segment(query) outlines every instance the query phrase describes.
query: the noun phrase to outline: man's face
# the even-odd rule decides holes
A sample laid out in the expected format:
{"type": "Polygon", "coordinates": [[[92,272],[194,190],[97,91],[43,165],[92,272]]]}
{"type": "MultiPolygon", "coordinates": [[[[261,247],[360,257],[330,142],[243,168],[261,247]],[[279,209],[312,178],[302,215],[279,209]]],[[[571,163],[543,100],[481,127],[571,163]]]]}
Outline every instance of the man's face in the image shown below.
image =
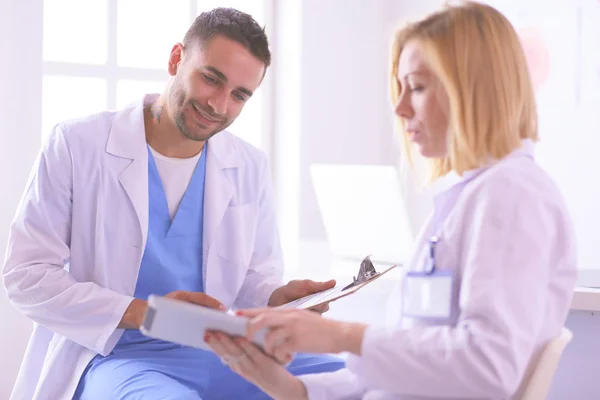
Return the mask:
{"type": "Polygon", "coordinates": [[[237,118],[247,101],[259,86],[264,76],[265,64],[253,55],[243,45],[218,34],[203,45],[193,49],[183,49],[181,45],[177,45],[173,48],[169,64],[169,71],[174,78],[169,95],[169,105],[177,127],[185,137],[195,141],[206,141],[215,134],[227,128],[237,118]]]}

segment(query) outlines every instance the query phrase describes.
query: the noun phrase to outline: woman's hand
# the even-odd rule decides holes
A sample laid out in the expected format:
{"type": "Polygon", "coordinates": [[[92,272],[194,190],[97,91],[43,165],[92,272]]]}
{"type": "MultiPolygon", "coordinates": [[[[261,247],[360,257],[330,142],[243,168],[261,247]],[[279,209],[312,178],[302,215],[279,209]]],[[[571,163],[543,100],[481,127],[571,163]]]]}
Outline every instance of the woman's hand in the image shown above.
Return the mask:
{"type": "Polygon", "coordinates": [[[303,383],[291,374],[282,366],[274,360],[266,355],[253,344],[244,338],[233,338],[221,332],[208,332],[204,339],[211,347],[232,370],[259,387],[274,399],[302,400],[307,399],[307,393],[303,383]]]}
{"type": "Polygon", "coordinates": [[[351,352],[360,356],[363,335],[366,328],[364,324],[342,322],[324,318],[318,314],[310,311],[294,309],[279,310],[275,309],[240,310],[238,314],[252,318],[248,323],[247,338],[251,341],[261,329],[268,329],[265,339],[265,353],[282,363],[290,362],[292,355],[296,352],[323,353],[330,353],[351,352]]]}

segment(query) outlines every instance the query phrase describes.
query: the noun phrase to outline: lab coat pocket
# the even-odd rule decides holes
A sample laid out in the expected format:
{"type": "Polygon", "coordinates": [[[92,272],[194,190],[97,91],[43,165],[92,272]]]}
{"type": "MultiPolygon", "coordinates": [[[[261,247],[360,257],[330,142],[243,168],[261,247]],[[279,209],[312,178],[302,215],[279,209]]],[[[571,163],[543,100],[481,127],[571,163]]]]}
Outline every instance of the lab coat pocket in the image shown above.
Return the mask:
{"type": "Polygon", "coordinates": [[[54,333],[48,345],[48,346],[45,359],[46,361],[50,360],[56,350],[61,342],[62,339],[64,339],[64,336],[54,333]]]}
{"type": "Polygon", "coordinates": [[[254,246],[257,224],[257,212],[258,204],[255,202],[242,205],[229,206],[225,212],[218,231],[217,239],[218,253],[220,257],[236,264],[249,265],[254,246]]]}

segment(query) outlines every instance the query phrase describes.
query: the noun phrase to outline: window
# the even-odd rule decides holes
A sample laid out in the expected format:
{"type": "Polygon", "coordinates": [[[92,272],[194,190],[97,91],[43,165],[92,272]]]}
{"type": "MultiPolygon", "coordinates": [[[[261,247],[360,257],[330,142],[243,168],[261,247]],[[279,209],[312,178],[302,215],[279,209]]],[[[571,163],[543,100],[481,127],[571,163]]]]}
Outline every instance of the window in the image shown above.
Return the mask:
{"type": "MultiPolygon", "coordinates": [[[[44,24],[43,49],[44,71],[42,90],[42,131],[44,136],[49,133],[53,125],[63,120],[79,117],[109,109],[116,109],[138,100],[146,93],[161,93],[168,81],[167,61],[172,46],[183,39],[184,34],[198,13],[219,6],[228,6],[240,9],[254,16],[260,24],[265,24],[265,1],[180,0],[91,0],[83,2],[78,0],[44,0],[44,24]]],[[[266,100],[259,89],[249,102],[236,122],[229,129],[258,147],[262,144],[264,135],[263,105],[266,100]]]]}

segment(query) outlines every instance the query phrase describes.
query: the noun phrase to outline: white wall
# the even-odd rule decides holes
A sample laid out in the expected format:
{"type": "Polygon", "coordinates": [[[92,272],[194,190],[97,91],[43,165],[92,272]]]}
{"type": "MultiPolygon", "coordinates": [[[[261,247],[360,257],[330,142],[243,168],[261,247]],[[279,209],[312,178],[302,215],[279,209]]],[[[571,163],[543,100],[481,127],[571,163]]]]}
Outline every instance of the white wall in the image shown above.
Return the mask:
{"type": "MultiPolygon", "coordinates": [[[[389,49],[394,29],[407,17],[417,16],[438,6],[437,0],[431,0],[417,3],[406,0],[329,0],[325,2],[317,0],[302,0],[301,19],[302,39],[300,56],[301,84],[300,95],[299,180],[299,236],[301,241],[325,241],[326,237],[311,180],[309,169],[312,163],[351,164],[400,165],[400,144],[393,126],[393,114],[388,91],[389,49]]],[[[424,192],[419,192],[410,174],[407,178],[407,206],[410,210],[411,228],[417,232],[431,209],[431,199],[424,192]]]]}
{"type": "Polygon", "coordinates": [[[395,151],[392,135],[392,122],[387,92],[387,61],[388,37],[386,30],[386,0],[327,0],[303,0],[302,4],[301,97],[300,176],[300,239],[326,239],[309,173],[309,166],[313,163],[354,164],[393,164],[395,151]]]}
{"type": "MultiPolygon", "coordinates": [[[[41,0],[1,0],[0,5],[0,53],[2,57],[0,64],[0,184],[2,188],[0,196],[0,254],[4,255],[7,239],[8,227],[13,216],[40,143],[41,95],[40,91],[42,66],[41,61],[42,13],[41,0]]],[[[0,318],[2,322],[0,332],[0,399],[7,399],[12,388],[32,325],[13,309],[8,302],[4,290],[0,290],[0,318]]]]}

